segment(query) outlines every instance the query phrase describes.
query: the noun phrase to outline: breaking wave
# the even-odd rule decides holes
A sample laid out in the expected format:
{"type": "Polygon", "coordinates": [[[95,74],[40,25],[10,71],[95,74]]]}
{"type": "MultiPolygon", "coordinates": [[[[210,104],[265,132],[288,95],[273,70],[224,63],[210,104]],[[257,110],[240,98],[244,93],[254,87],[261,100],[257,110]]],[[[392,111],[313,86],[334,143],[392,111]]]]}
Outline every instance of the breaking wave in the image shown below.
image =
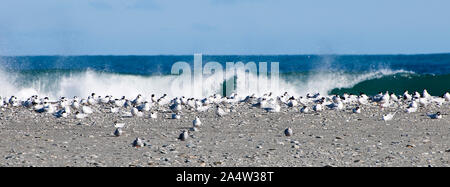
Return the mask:
{"type": "MultiPolygon", "coordinates": [[[[173,84],[178,82],[185,83],[191,83],[186,77],[175,75],[140,75],[124,74],[100,72],[91,70],[77,71],[67,71],[57,70],[53,71],[13,72],[0,71],[0,96],[9,96],[14,95],[20,98],[25,98],[37,94],[41,96],[48,96],[52,98],[80,96],[85,97],[94,92],[98,95],[112,95],[116,97],[126,96],[127,97],[135,97],[138,93],[147,96],[154,94],[160,95],[167,94],[172,97],[183,95],[187,97],[200,97],[191,92],[197,88],[190,84],[173,88],[173,84]]],[[[417,75],[413,72],[398,70],[394,71],[387,69],[360,73],[336,72],[317,72],[280,74],[279,82],[277,87],[271,87],[272,84],[270,79],[266,77],[259,77],[253,74],[247,74],[245,79],[237,77],[232,88],[225,86],[230,86],[223,80],[232,81],[234,77],[225,77],[225,79],[219,75],[212,75],[203,79],[203,96],[211,95],[215,93],[224,94],[226,90],[243,95],[255,94],[260,95],[270,92],[277,94],[281,94],[286,91],[296,95],[304,95],[308,93],[315,93],[328,94],[332,91],[343,89],[350,89],[357,85],[366,81],[378,79],[391,76],[412,76],[417,75]]],[[[381,84],[378,91],[384,90],[381,84]]]]}

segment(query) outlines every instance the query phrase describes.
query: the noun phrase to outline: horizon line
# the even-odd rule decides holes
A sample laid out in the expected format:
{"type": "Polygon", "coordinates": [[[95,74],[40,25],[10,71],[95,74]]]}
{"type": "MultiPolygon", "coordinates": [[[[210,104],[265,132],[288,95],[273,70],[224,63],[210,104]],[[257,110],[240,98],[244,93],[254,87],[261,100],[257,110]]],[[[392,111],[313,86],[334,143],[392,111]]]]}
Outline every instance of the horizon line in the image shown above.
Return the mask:
{"type": "Polygon", "coordinates": [[[192,56],[196,54],[201,54],[204,56],[403,56],[426,55],[450,55],[450,52],[440,52],[438,53],[377,53],[369,54],[371,53],[363,54],[348,54],[344,53],[338,54],[340,53],[318,54],[293,54],[295,53],[289,54],[290,53],[282,54],[206,54],[202,53],[182,54],[71,54],[67,55],[59,54],[39,54],[35,55],[31,54],[23,55],[0,55],[0,57],[36,57],[43,56],[41,57],[50,56],[68,57],[85,56],[192,56]]]}

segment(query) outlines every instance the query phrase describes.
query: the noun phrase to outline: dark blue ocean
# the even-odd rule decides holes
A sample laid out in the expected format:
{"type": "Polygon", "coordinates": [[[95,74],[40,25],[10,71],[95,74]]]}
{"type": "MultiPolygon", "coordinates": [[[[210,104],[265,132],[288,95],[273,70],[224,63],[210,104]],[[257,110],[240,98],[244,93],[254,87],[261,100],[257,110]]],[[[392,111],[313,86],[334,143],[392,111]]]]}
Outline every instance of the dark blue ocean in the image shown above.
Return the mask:
{"type": "MultiPolygon", "coordinates": [[[[223,56],[203,55],[203,63],[214,61],[224,65],[228,62],[256,62],[279,62],[280,82],[280,91],[289,91],[299,95],[309,93],[319,92],[323,94],[360,93],[375,94],[381,91],[389,91],[399,94],[406,90],[411,92],[426,89],[433,95],[441,95],[450,90],[450,54],[430,54],[428,55],[271,55],[267,56],[263,55],[239,56],[227,55],[223,56]]],[[[0,57],[0,74],[1,96],[40,94],[54,97],[79,95],[84,96],[92,92],[103,94],[132,96],[137,93],[148,94],[154,93],[158,94],[167,93],[174,77],[170,75],[172,66],[175,62],[182,61],[193,64],[194,55],[185,56],[38,56],[0,57]]],[[[223,85],[212,86],[211,92],[223,93],[223,85]]],[[[179,90],[177,94],[181,94],[186,90],[179,90]]]]}

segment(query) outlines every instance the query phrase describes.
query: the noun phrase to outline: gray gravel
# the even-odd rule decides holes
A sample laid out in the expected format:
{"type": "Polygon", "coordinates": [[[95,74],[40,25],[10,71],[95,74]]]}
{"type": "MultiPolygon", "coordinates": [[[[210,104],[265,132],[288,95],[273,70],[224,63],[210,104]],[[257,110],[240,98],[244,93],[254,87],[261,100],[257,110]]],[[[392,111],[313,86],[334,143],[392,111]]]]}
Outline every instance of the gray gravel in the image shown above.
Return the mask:
{"type": "Polygon", "coordinates": [[[50,114],[40,114],[22,107],[4,108],[0,111],[0,166],[142,166],[146,167],[161,166],[223,166],[227,167],[240,166],[449,166],[450,154],[450,107],[448,103],[441,107],[433,106],[419,109],[417,113],[407,114],[401,109],[381,109],[376,106],[363,106],[361,114],[353,114],[350,106],[341,111],[327,110],[317,113],[303,114],[299,112],[300,107],[292,108],[283,106],[280,113],[269,113],[242,102],[234,111],[223,117],[218,117],[213,106],[208,112],[200,113],[183,109],[180,119],[171,119],[171,113],[159,110],[158,119],[150,119],[146,111],[144,117],[123,117],[119,114],[108,113],[109,107],[105,105],[94,107],[95,113],[82,120],[74,119],[73,114],[66,118],[57,118],[50,114]],[[189,137],[184,141],[177,140],[181,132],[192,128],[192,122],[198,114],[203,124],[197,131],[189,131],[189,137]],[[115,122],[125,123],[122,136],[114,136],[115,122]],[[382,115],[393,111],[398,111],[392,121],[381,121],[382,115]],[[425,114],[439,111],[444,114],[442,119],[432,120],[425,114]],[[145,146],[138,148],[131,146],[135,138],[142,138],[145,146]],[[288,137],[284,135],[284,129],[292,127],[293,135],[288,137]]]}

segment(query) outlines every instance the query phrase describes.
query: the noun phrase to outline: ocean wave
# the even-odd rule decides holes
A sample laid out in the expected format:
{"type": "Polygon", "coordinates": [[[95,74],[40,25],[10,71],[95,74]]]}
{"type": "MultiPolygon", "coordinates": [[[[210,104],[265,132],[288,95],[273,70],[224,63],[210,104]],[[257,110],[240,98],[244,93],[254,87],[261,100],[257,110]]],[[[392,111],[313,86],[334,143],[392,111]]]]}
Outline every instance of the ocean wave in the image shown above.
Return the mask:
{"type": "MultiPolygon", "coordinates": [[[[94,92],[98,95],[112,95],[116,97],[126,96],[127,97],[135,97],[138,93],[148,97],[152,94],[162,95],[167,94],[171,97],[181,96],[192,97],[201,97],[192,92],[202,88],[197,88],[191,85],[173,89],[173,84],[177,82],[190,82],[185,77],[173,75],[154,75],[148,76],[125,74],[109,73],[94,71],[89,69],[84,71],[50,72],[25,73],[0,71],[0,85],[2,88],[0,91],[0,96],[9,96],[14,95],[20,98],[26,98],[32,95],[48,96],[52,98],[57,98],[62,96],[69,97],[78,96],[85,97],[94,92]]],[[[281,94],[286,91],[295,95],[304,95],[308,93],[320,93],[324,95],[328,94],[334,90],[339,89],[351,88],[367,80],[371,80],[393,75],[414,75],[415,73],[410,71],[400,70],[381,69],[375,71],[356,73],[329,71],[310,72],[306,74],[281,74],[278,86],[274,88],[270,86],[270,79],[266,77],[259,77],[253,74],[247,74],[247,84],[240,84],[244,79],[237,79],[234,88],[225,88],[223,79],[220,75],[205,76],[203,82],[203,96],[211,95],[215,93],[224,94],[224,90],[231,89],[231,92],[236,92],[240,95],[247,95],[252,94],[261,95],[265,93],[272,92],[275,94],[281,94]]],[[[224,79],[228,81],[234,77],[230,76],[224,79]]],[[[385,90],[381,84],[378,91],[385,90]]]]}
{"type": "Polygon", "coordinates": [[[330,91],[331,94],[356,93],[356,94],[362,92],[372,95],[377,93],[381,91],[388,91],[392,93],[398,94],[402,94],[406,90],[412,92],[417,91],[421,93],[425,88],[432,95],[437,96],[441,96],[446,92],[450,91],[449,83],[450,81],[450,74],[420,74],[400,73],[365,80],[358,83],[350,87],[344,88],[336,88],[330,91]]]}
{"type": "MultiPolygon", "coordinates": [[[[323,95],[327,95],[333,90],[335,89],[350,88],[361,82],[368,80],[380,78],[386,76],[401,74],[408,75],[415,74],[415,72],[402,70],[381,69],[372,71],[356,73],[352,72],[334,71],[321,71],[307,74],[309,75],[299,80],[298,76],[290,77],[289,76],[285,79],[289,82],[292,82],[292,84],[296,89],[295,93],[300,95],[304,95],[308,93],[319,93],[323,95]]],[[[380,85],[380,91],[383,91],[383,87],[384,86],[380,85]]]]}

